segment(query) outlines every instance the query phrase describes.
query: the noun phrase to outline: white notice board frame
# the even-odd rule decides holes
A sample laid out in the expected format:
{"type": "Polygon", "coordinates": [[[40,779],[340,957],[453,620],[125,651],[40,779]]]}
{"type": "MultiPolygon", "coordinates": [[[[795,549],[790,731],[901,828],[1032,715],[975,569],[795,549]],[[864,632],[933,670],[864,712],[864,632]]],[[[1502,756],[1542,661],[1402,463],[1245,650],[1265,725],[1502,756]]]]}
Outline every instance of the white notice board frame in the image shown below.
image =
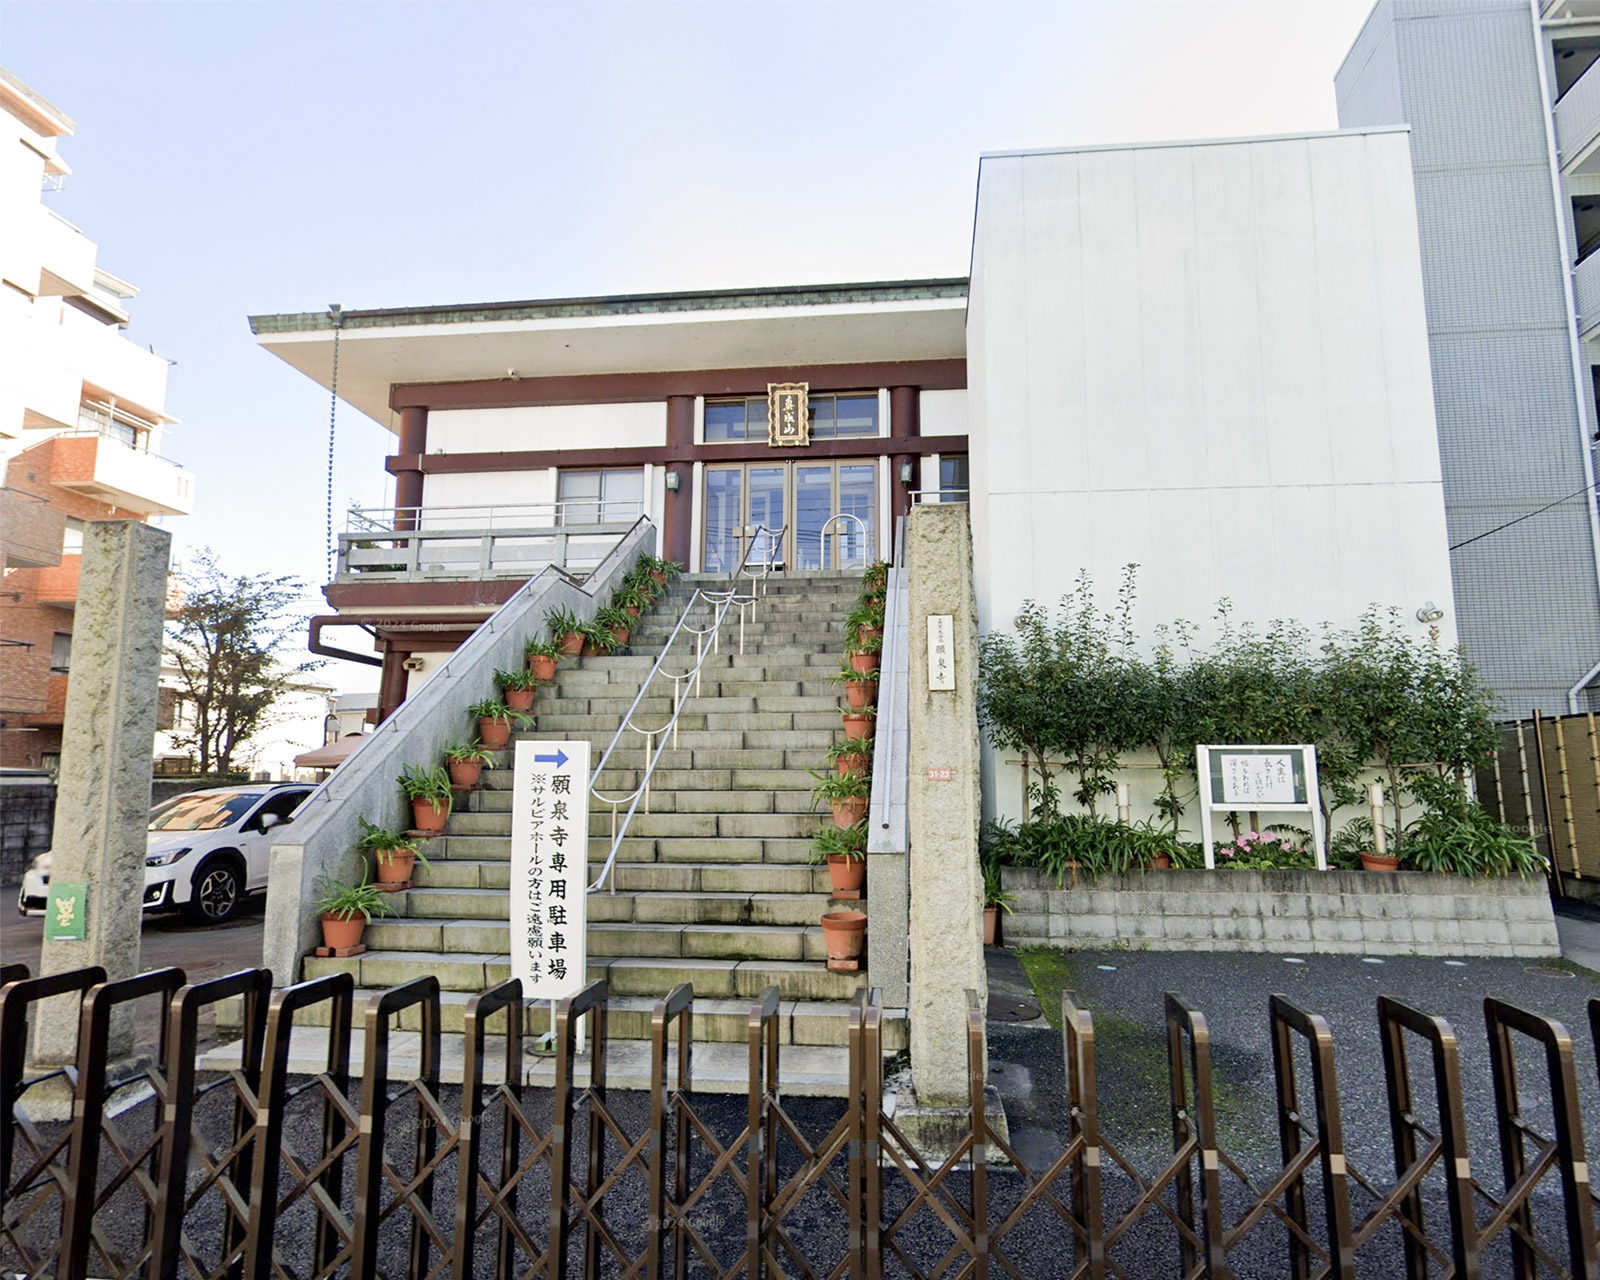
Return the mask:
{"type": "Polygon", "coordinates": [[[1196,746],[1203,855],[1206,868],[1215,869],[1212,813],[1247,810],[1275,813],[1288,812],[1309,812],[1313,836],[1315,865],[1318,870],[1327,870],[1325,833],[1321,808],[1315,746],[1310,744],[1211,744],[1196,746]],[[1268,791],[1268,799],[1226,798],[1228,757],[1245,760],[1289,756],[1289,776],[1293,783],[1291,799],[1285,802],[1279,794],[1268,791]],[[1213,777],[1213,754],[1221,770],[1221,776],[1213,777]]]}
{"type": "Polygon", "coordinates": [[[523,1000],[554,1001],[577,994],[586,983],[590,742],[584,741],[518,741],[513,756],[513,810],[509,888],[511,974],[523,982],[523,1000]]]}

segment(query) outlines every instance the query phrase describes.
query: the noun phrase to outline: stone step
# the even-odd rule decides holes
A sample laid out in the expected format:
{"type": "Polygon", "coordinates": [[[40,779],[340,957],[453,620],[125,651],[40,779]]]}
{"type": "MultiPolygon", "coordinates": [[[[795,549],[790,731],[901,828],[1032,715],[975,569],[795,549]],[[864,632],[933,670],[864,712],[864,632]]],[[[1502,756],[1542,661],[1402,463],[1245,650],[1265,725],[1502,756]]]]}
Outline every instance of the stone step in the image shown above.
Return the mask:
{"type": "MultiPolygon", "coordinates": [[[[798,863],[748,863],[728,862],[632,863],[619,861],[614,867],[609,886],[619,893],[658,892],[693,894],[762,894],[811,895],[826,894],[830,884],[827,866],[798,863]]],[[[437,859],[427,866],[417,865],[413,880],[419,887],[446,890],[495,890],[503,893],[509,887],[509,862],[505,859],[437,859]]],[[[396,910],[407,912],[410,892],[396,895],[396,910]]],[[[590,862],[590,882],[598,876],[602,863],[590,862]]]]}
{"type": "MultiPolygon", "coordinates": [[[[793,1044],[779,1054],[779,1086],[788,1096],[845,1097],[849,1089],[849,1053],[844,1047],[793,1044]]],[[[695,1093],[743,1095],[748,1090],[748,1050],[744,1043],[695,1043],[692,1053],[692,1086],[695,1093]]],[[[605,1076],[609,1088],[646,1090],[652,1087],[650,1043],[617,1037],[608,1045],[605,1076]]],[[[330,1032],[325,1027],[297,1026],[290,1038],[287,1065],[293,1075],[315,1076],[326,1068],[330,1032]]],[[[412,1081],[421,1071],[421,1036],[415,1032],[400,1032],[389,1037],[388,1080],[412,1081]]],[[[441,1084],[461,1084],[464,1070],[463,1040],[458,1035],[443,1039],[440,1069],[441,1084]]],[[[522,1084],[543,1088],[554,1086],[555,1064],[553,1055],[524,1055],[522,1084]]],[[[225,1071],[239,1066],[241,1046],[233,1042],[207,1052],[201,1059],[201,1068],[225,1071]]],[[[483,1069],[485,1082],[502,1083],[504,1078],[504,1051],[491,1054],[483,1069]]],[[[364,1068],[365,1037],[356,1035],[351,1042],[350,1071],[359,1077],[364,1068]]],[[[581,1089],[590,1082],[591,1057],[586,1053],[578,1055],[574,1068],[574,1084],[581,1089]]],[[[668,1056],[667,1078],[675,1078],[677,1055],[674,1048],[668,1056]]]]}
{"type": "MultiPolygon", "coordinates": [[[[642,808],[634,816],[627,830],[631,838],[667,837],[676,839],[761,838],[810,838],[816,834],[818,818],[804,814],[750,813],[642,812],[642,808]]],[[[511,836],[511,813],[473,812],[455,812],[448,819],[446,837],[481,835],[511,836]]],[[[611,832],[611,816],[605,809],[591,813],[589,832],[595,838],[608,837],[611,832]]]]}
{"type": "MultiPolygon", "coordinates": [[[[605,957],[693,958],[697,959],[825,961],[827,957],[818,911],[808,925],[768,924],[688,924],[672,922],[589,922],[588,947],[590,958],[605,957]]],[[[372,920],[362,937],[371,954],[433,953],[447,960],[458,954],[510,953],[510,926],[506,920],[479,918],[434,919],[426,917],[372,920]]]]}
{"type": "MultiPolygon", "coordinates": [[[[811,838],[681,838],[624,836],[619,848],[617,861],[632,863],[665,862],[709,863],[736,862],[791,863],[808,861],[811,851],[811,838]]],[[[425,855],[432,860],[510,861],[510,835],[477,835],[473,836],[447,836],[429,841],[425,855]]],[[[609,839],[591,838],[589,850],[591,861],[603,860],[609,849],[609,839]]]]}
{"type": "MultiPolygon", "coordinates": [[[[800,791],[689,791],[663,792],[653,787],[650,799],[650,811],[656,813],[755,813],[826,814],[826,806],[818,807],[807,793],[800,791]]],[[[513,793],[505,788],[455,794],[454,813],[491,813],[508,814],[512,811],[513,793]]],[[[599,810],[609,815],[609,808],[599,810]]]]}
{"type": "MultiPolygon", "coordinates": [[[[726,926],[759,925],[809,928],[817,925],[823,913],[836,908],[827,893],[679,892],[626,892],[594,893],[587,898],[590,923],[615,924],[716,924],[726,926]]],[[[508,920],[510,903],[507,889],[431,887],[412,887],[400,908],[405,921],[508,920]]],[[[372,928],[387,927],[387,921],[374,921],[372,928]]]]}
{"type": "MultiPolygon", "coordinates": [[[[810,790],[817,783],[806,767],[791,768],[658,769],[652,778],[652,791],[662,793],[678,791],[779,790],[810,790]]],[[[485,771],[483,777],[488,789],[507,790],[513,786],[508,753],[500,753],[507,767],[485,771]]],[[[607,771],[606,785],[611,789],[630,789],[637,786],[640,780],[638,770],[619,769],[607,771]]],[[[811,767],[820,767],[825,762],[820,752],[811,767]]]]}
{"type": "MultiPolygon", "coordinates": [[[[867,983],[867,974],[830,973],[823,961],[692,957],[589,957],[586,969],[587,981],[606,978],[615,994],[658,998],[681,983],[691,983],[698,997],[756,999],[769,986],[777,986],[785,998],[815,1000],[845,1000],[867,983]]],[[[442,990],[477,992],[510,978],[510,956],[504,952],[369,951],[359,956],[340,959],[309,956],[302,962],[305,979],[348,972],[359,987],[386,988],[424,976],[437,976],[442,990]]]]}
{"type": "MultiPolygon", "coordinates": [[[[848,1042],[849,1002],[791,1000],[780,1000],[776,1031],[780,1045],[844,1047],[848,1042]]],[[[692,1004],[692,1028],[695,1044],[747,1044],[753,1000],[698,998],[692,1004]]],[[[611,995],[607,1003],[607,1035],[621,1041],[649,1041],[658,997],[611,995]]],[[[464,1029],[467,1009],[476,992],[441,991],[440,1026],[446,1036],[459,1036],[464,1029]]],[[[887,1010],[883,1019],[885,1052],[894,1052],[905,1047],[907,1026],[903,1010],[887,1010]]],[[[551,1028],[549,1002],[526,1003],[523,1016],[524,1036],[540,1036],[551,1028]]],[[[352,1020],[354,1030],[353,1046],[364,1040],[365,1007],[381,990],[363,987],[355,992],[352,1020]]],[[[496,1058],[503,1060],[506,1017],[502,1011],[485,1021],[496,1058]]],[[[327,1027],[332,1010],[326,1003],[310,1007],[296,1021],[297,1027],[327,1027]]],[[[420,1032],[423,1008],[414,1004],[401,1012],[395,1025],[401,1032],[420,1032]]]]}

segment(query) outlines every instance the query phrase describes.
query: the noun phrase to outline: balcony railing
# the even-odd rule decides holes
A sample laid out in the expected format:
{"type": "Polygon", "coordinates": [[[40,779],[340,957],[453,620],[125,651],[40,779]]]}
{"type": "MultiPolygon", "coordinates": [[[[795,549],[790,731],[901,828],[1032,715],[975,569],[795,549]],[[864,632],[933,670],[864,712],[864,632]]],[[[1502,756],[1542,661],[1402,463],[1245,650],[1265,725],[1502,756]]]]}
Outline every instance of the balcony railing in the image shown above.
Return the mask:
{"type": "Polygon", "coordinates": [[[346,531],[339,536],[335,583],[402,582],[529,578],[551,565],[581,580],[609,554],[640,518],[640,503],[584,501],[497,507],[351,509],[346,531]]]}
{"type": "Polygon", "coordinates": [[[1564,172],[1571,172],[1576,168],[1590,169],[1594,141],[1600,136],[1600,62],[1596,62],[1572,85],[1555,106],[1556,133],[1561,166],[1564,172]]]}
{"type": "Polygon", "coordinates": [[[194,476],[179,465],[137,444],[130,445],[116,424],[106,425],[92,420],[52,438],[51,482],[59,487],[77,491],[102,502],[146,514],[189,514],[194,506],[194,476]]]}
{"type": "Polygon", "coordinates": [[[1600,328],[1600,253],[1596,253],[1578,263],[1574,270],[1574,289],[1579,331],[1581,336],[1588,341],[1600,328]]]}

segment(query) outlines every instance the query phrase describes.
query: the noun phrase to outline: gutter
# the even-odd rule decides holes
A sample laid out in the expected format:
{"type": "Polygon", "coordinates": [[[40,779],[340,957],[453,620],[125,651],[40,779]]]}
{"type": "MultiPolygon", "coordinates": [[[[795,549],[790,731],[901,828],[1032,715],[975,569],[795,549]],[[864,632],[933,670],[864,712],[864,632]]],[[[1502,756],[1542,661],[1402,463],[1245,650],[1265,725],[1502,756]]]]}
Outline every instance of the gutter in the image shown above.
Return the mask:
{"type": "Polygon", "coordinates": [[[319,656],[351,661],[380,668],[384,665],[382,659],[372,655],[362,654],[325,644],[320,637],[323,627],[330,625],[360,625],[338,614],[313,616],[310,620],[307,648],[310,652],[319,656]]]}

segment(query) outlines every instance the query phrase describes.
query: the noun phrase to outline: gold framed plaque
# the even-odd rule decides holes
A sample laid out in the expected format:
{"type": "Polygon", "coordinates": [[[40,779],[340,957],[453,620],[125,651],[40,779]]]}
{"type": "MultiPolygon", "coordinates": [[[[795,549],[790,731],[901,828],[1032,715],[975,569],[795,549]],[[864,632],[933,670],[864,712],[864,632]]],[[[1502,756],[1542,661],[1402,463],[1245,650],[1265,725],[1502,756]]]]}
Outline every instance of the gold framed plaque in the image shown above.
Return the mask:
{"type": "Polygon", "coordinates": [[[808,383],[768,385],[769,426],[769,445],[775,447],[808,447],[809,440],[808,383]]]}

